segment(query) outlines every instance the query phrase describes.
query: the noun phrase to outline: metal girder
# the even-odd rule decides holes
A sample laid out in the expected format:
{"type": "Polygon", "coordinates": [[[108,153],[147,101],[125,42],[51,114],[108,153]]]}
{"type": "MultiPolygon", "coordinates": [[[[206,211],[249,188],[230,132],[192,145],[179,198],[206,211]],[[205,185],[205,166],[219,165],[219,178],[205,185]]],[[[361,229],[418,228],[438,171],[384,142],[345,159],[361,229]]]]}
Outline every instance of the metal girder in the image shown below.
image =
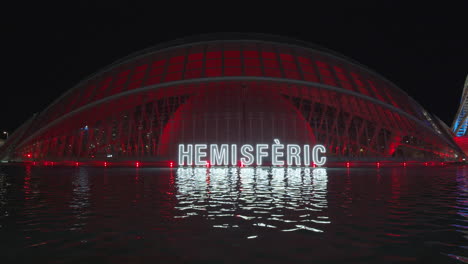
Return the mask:
{"type": "Polygon", "coordinates": [[[459,108],[458,110],[451,128],[455,135],[459,137],[460,136],[466,136],[468,131],[468,74],[465,82],[461,99],[459,108]]]}

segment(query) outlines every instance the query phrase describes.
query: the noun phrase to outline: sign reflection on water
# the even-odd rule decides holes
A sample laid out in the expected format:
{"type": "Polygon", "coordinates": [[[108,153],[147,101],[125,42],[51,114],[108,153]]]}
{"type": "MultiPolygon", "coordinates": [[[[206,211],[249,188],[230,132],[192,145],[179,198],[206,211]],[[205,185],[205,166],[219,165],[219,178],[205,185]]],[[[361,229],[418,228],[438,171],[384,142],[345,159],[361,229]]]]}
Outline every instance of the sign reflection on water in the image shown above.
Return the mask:
{"type": "MultiPolygon", "coordinates": [[[[325,146],[318,144],[312,147],[312,152],[309,145],[300,146],[296,144],[289,144],[285,145],[280,143],[279,139],[274,139],[275,143],[271,145],[271,154],[269,151],[270,145],[266,144],[257,144],[254,146],[249,144],[245,144],[240,147],[240,152],[241,156],[240,160],[241,164],[248,166],[255,164],[261,167],[263,158],[271,158],[271,165],[276,166],[285,166],[285,159],[288,166],[310,166],[311,158],[313,164],[320,167],[326,163],[326,157],[322,155],[326,153],[325,146]]],[[[237,161],[238,149],[236,144],[220,144],[212,144],[208,146],[207,144],[179,144],[178,151],[178,166],[188,165],[203,166],[208,163],[208,157],[210,165],[233,166],[237,166],[237,161]]]]}
{"type": "Polygon", "coordinates": [[[286,231],[306,230],[316,232],[323,232],[325,225],[330,223],[327,213],[327,185],[328,179],[326,169],[322,168],[311,169],[307,168],[259,168],[178,168],[176,176],[177,202],[176,208],[179,213],[174,217],[179,218],[202,217],[212,221],[213,227],[224,228],[241,228],[245,226],[255,226],[261,228],[269,228],[286,231]]]}

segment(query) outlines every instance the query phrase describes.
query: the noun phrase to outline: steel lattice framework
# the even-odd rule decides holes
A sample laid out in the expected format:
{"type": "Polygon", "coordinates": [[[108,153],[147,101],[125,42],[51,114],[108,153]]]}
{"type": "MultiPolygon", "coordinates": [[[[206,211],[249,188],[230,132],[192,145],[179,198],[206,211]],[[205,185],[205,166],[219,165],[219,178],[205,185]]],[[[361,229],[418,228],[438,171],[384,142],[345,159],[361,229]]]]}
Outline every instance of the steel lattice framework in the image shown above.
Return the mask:
{"type": "Polygon", "coordinates": [[[455,117],[454,121],[452,125],[452,130],[455,134],[457,137],[466,136],[467,136],[468,129],[468,75],[465,81],[465,82],[461,99],[459,108],[455,117]]]}
{"type": "Polygon", "coordinates": [[[273,39],[252,35],[242,38],[209,38],[204,41],[178,41],[139,52],[114,63],[86,79],[60,97],[42,112],[29,120],[14,133],[0,151],[0,159],[19,160],[83,161],[88,160],[174,160],[178,143],[271,143],[275,137],[290,143],[320,143],[327,146],[329,157],[336,160],[454,160],[462,153],[453,140],[451,133],[440,121],[392,83],[373,71],[341,55],[307,44],[281,39],[273,39]]]}
{"type": "Polygon", "coordinates": [[[454,140],[460,147],[467,156],[468,152],[468,96],[468,75],[467,77],[464,86],[459,108],[456,115],[452,125],[451,129],[455,135],[454,140]]]}

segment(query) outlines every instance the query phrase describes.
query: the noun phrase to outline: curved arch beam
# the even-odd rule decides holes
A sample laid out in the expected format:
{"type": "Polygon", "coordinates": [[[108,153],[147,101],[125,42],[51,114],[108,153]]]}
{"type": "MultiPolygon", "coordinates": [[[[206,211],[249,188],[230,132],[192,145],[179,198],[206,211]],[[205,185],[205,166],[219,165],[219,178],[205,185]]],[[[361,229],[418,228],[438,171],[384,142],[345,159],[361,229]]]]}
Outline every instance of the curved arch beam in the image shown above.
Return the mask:
{"type": "Polygon", "coordinates": [[[104,98],[93,102],[76,109],[64,115],[43,127],[28,137],[20,144],[16,148],[20,148],[32,139],[36,137],[49,128],[78,113],[103,103],[119,98],[147,91],[180,85],[196,83],[209,82],[234,81],[265,81],[286,83],[309,86],[313,86],[337,92],[354,96],[374,103],[398,113],[412,120],[423,127],[429,132],[442,139],[453,148],[457,149],[454,144],[444,137],[436,133],[433,129],[429,127],[422,121],[404,111],[384,102],[378,100],[374,98],[352,91],[346,90],[342,88],[313,82],[280,78],[268,77],[257,77],[244,76],[240,77],[216,77],[192,79],[170,82],[147,86],[132,90],[127,91],[104,98]]]}
{"type": "Polygon", "coordinates": [[[46,111],[77,89],[79,89],[81,85],[89,81],[93,78],[103,74],[127,63],[158,53],[171,51],[176,49],[185,48],[195,45],[199,45],[217,43],[233,42],[244,43],[251,43],[270,44],[293,48],[298,48],[333,58],[346,64],[352,65],[376,76],[380,79],[389,83],[393,88],[398,90],[404,94],[415,104],[420,108],[424,109],[421,105],[404,91],[391,81],[372,69],[354,60],[334,51],[322,48],[320,49],[301,45],[257,39],[233,39],[231,40],[220,40],[196,41],[167,47],[163,47],[166,43],[161,44],[160,46],[147,48],[143,50],[132,53],[112,63],[89,75],[60,96],[44,109],[43,113],[46,111]]]}

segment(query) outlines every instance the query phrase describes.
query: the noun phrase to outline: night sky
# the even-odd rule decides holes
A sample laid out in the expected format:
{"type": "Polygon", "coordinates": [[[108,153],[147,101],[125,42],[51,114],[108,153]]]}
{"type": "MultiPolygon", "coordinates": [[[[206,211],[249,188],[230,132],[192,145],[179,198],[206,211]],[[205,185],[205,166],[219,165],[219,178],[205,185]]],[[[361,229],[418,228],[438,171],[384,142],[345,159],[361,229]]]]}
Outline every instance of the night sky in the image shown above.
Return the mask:
{"type": "Polygon", "coordinates": [[[318,4],[312,1],[310,7],[284,2],[261,7],[239,2],[220,2],[213,6],[186,5],[182,2],[163,6],[146,6],[139,4],[99,4],[83,1],[66,2],[69,6],[18,6],[4,9],[1,26],[2,70],[3,83],[0,94],[1,99],[0,108],[1,116],[0,129],[12,131],[36,112],[40,112],[56,98],[89,75],[118,59],[136,51],[171,40],[193,35],[220,32],[253,32],[275,34],[314,43],[347,56],[373,69],[398,85],[430,112],[435,114],[450,126],[458,107],[464,81],[468,72],[468,1],[444,1],[434,6],[425,1],[422,7],[409,7],[405,3],[411,1],[372,1],[379,3],[357,5],[355,1],[335,2],[327,4],[318,4]]]}

